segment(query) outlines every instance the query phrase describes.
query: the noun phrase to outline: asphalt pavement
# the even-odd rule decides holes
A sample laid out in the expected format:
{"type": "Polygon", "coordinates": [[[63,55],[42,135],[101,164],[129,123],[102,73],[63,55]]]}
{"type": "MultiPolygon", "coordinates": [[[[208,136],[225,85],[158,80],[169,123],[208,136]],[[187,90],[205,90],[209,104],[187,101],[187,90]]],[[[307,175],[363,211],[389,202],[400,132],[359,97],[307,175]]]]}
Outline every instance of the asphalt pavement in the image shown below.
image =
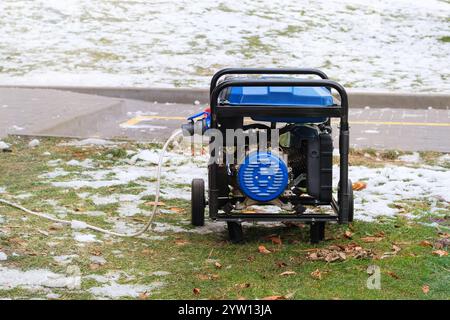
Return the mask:
{"type": "MultiPolygon", "coordinates": [[[[206,104],[181,104],[154,102],[107,97],[63,91],[46,89],[0,88],[0,139],[8,134],[40,136],[60,136],[84,138],[89,137],[127,139],[143,141],[163,141],[185,121],[186,117],[204,109],[206,104]]],[[[358,148],[395,149],[409,151],[433,151],[450,152],[450,110],[429,108],[417,109],[387,108],[374,108],[366,107],[357,109],[351,108],[349,116],[350,124],[351,146],[358,148]]]]}

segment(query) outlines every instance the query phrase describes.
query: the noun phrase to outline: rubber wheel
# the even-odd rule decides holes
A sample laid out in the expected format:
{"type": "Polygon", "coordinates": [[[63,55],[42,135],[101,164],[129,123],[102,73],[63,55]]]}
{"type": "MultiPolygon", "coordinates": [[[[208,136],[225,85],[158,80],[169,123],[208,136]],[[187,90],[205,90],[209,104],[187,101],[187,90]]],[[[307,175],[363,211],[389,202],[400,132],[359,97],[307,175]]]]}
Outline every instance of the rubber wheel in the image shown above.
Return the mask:
{"type": "Polygon", "coordinates": [[[205,184],[203,179],[193,179],[191,186],[191,224],[194,226],[204,226],[205,214],[205,184]]]}
{"type": "MultiPolygon", "coordinates": [[[[354,202],[353,193],[352,182],[349,178],[348,183],[348,195],[349,193],[348,202],[349,202],[348,205],[349,210],[348,217],[348,222],[353,222],[354,214],[354,202]]],[[[341,200],[341,199],[338,199],[338,203],[340,206],[341,200]]],[[[339,194],[339,186],[338,188],[338,196],[339,194]]]]}
{"type": "Polygon", "coordinates": [[[229,238],[232,243],[242,243],[244,239],[243,234],[242,226],[240,223],[236,222],[227,222],[228,232],[229,234],[229,238]]]}

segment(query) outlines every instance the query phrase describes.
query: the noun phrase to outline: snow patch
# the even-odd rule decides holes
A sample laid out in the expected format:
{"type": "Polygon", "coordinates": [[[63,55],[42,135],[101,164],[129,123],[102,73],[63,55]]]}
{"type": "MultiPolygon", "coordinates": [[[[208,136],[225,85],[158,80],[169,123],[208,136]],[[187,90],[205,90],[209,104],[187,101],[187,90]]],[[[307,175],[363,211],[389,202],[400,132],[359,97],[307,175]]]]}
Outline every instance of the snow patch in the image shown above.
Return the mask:
{"type": "Polygon", "coordinates": [[[87,227],[87,223],[83,222],[84,221],[72,220],[71,223],[71,228],[74,229],[86,229],[87,227]]]}
{"type": "MultiPolygon", "coordinates": [[[[395,201],[421,199],[425,198],[438,200],[441,199],[446,202],[450,202],[450,170],[446,170],[438,167],[434,169],[426,168],[414,168],[399,166],[387,166],[383,168],[370,168],[359,166],[351,166],[349,169],[349,176],[352,181],[357,181],[362,180],[367,183],[367,187],[361,191],[354,191],[355,215],[355,219],[367,221],[372,221],[380,216],[392,216],[397,214],[397,210],[390,207],[395,201]]],[[[339,170],[336,166],[333,171],[334,177],[334,181],[338,181],[339,170]]]]}
{"type": "Polygon", "coordinates": [[[72,263],[73,259],[78,258],[79,256],[75,254],[71,255],[67,255],[53,256],[54,261],[59,264],[62,265],[67,265],[71,263],[72,263]]]}
{"type": "Polygon", "coordinates": [[[0,151],[2,150],[6,150],[10,149],[10,145],[0,140],[0,151]]]}
{"type": "Polygon", "coordinates": [[[40,141],[38,139],[34,139],[32,140],[28,143],[28,145],[31,149],[32,148],[36,147],[40,145],[40,141]]]}
{"type": "Polygon", "coordinates": [[[0,267],[0,289],[9,290],[16,288],[34,289],[53,288],[63,288],[74,289],[80,284],[80,280],[78,276],[69,276],[55,273],[45,269],[39,269],[24,271],[4,267],[0,267]]]}
{"type": "Polygon", "coordinates": [[[74,140],[70,142],[61,143],[58,145],[63,146],[73,146],[77,147],[92,146],[116,146],[116,145],[124,143],[125,142],[118,142],[95,138],[87,138],[89,139],[78,140],[74,140]]]}
{"type": "Polygon", "coordinates": [[[76,232],[73,235],[75,241],[83,243],[102,242],[96,238],[96,235],[92,234],[84,234],[76,232]]]}
{"type": "Polygon", "coordinates": [[[166,276],[171,274],[170,272],[166,271],[157,271],[150,273],[155,276],[166,276]]]}
{"type": "Polygon", "coordinates": [[[398,160],[409,163],[419,163],[421,160],[420,154],[418,152],[414,152],[411,154],[406,154],[398,157],[398,160]]]}
{"type": "Polygon", "coordinates": [[[75,159],[69,160],[66,164],[70,166],[79,166],[85,168],[92,168],[94,167],[93,162],[91,159],[86,159],[82,161],[79,161],[75,159]]]}
{"type": "Polygon", "coordinates": [[[91,256],[90,258],[90,262],[95,264],[102,265],[106,264],[107,263],[106,259],[100,256],[91,256]]]}
{"type": "Polygon", "coordinates": [[[160,282],[153,282],[147,285],[122,284],[114,283],[100,287],[95,287],[88,289],[92,294],[98,297],[115,299],[123,297],[130,297],[137,298],[140,294],[144,292],[148,294],[155,290],[164,286],[164,283],[160,282]]]}

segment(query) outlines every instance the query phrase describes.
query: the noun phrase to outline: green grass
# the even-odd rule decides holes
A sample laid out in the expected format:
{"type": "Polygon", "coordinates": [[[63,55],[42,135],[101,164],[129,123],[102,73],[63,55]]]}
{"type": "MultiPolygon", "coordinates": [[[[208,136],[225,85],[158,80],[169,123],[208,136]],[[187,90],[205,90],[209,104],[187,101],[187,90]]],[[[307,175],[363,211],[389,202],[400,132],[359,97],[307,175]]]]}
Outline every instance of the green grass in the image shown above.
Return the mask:
{"type": "Polygon", "coordinates": [[[450,41],[450,36],[444,36],[440,38],[439,37],[439,41],[446,43],[449,43],[450,41]]]}
{"type": "MultiPolygon", "coordinates": [[[[104,243],[90,243],[80,246],[72,237],[73,230],[66,228],[53,230],[50,222],[33,217],[23,221],[24,214],[12,208],[0,206],[0,216],[6,217],[6,222],[0,225],[0,250],[8,254],[8,260],[0,263],[4,267],[26,270],[42,268],[63,274],[66,268],[56,264],[52,256],[74,254],[80,256],[72,262],[79,267],[83,276],[106,273],[110,271],[123,271],[134,279],[119,278],[118,283],[149,284],[155,281],[163,281],[166,286],[149,294],[148,299],[257,299],[274,295],[286,296],[292,299],[447,299],[450,295],[449,283],[450,258],[437,256],[432,253],[444,240],[438,229],[424,225],[429,219],[413,221],[400,217],[392,219],[380,219],[377,223],[355,222],[349,226],[327,225],[326,240],[318,245],[309,245],[309,226],[273,227],[252,226],[245,229],[246,243],[238,245],[229,243],[226,232],[203,234],[187,232],[157,234],[166,236],[166,240],[153,240],[138,238],[125,239],[108,238],[96,234],[104,243]],[[345,261],[329,263],[308,260],[308,250],[336,245],[347,246],[355,243],[374,253],[374,257],[359,259],[348,257],[345,261]],[[379,266],[381,273],[381,290],[370,290],[366,288],[367,268],[371,265],[379,266]],[[89,258],[93,253],[101,255],[108,263],[93,269],[89,258]],[[391,251],[394,244],[402,248],[394,257],[379,259],[384,253],[391,251]],[[385,234],[379,242],[367,243],[363,238],[381,233],[385,234]],[[274,234],[280,237],[282,244],[274,244],[268,237],[274,234]],[[317,269],[321,270],[322,280],[315,279],[310,274],[317,269]],[[257,250],[262,244],[272,253],[264,255],[257,250]],[[151,273],[160,270],[171,272],[166,276],[155,276],[151,273]],[[285,276],[279,275],[285,271],[294,271],[295,275],[285,276]],[[349,230],[353,233],[350,240],[343,235],[349,230]],[[421,290],[427,284],[431,290],[426,294],[421,290]],[[435,248],[420,245],[428,240],[435,248]],[[193,294],[193,288],[200,288],[200,294],[193,294]],[[121,250],[122,256],[115,255],[115,250],[121,250]],[[213,262],[219,262],[222,268],[217,268],[213,262]]],[[[77,193],[85,191],[102,195],[143,191],[134,183],[108,188],[66,191],[42,182],[38,176],[49,169],[47,161],[53,159],[97,159],[101,161],[119,161],[127,155],[117,149],[85,149],[57,146],[56,139],[42,140],[38,148],[28,149],[26,139],[12,139],[8,140],[13,144],[13,153],[0,153],[0,186],[6,186],[9,195],[34,194],[31,198],[19,200],[24,206],[38,210],[53,210],[43,200],[54,199],[62,206],[75,212],[66,218],[81,220],[107,228],[113,227],[104,217],[90,217],[82,214],[83,211],[102,210],[110,217],[115,217],[117,204],[96,206],[89,200],[80,198],[77,193]],[[46,150],[51,151],[51,156],[41,155],[46,150]]],[[[164,199],[164,209],[176,208],[173,214],[158,215],[156,221],[188,229],[190,205],[189,201],[164,199]]],[[[91,279],[84,279],[80,290],[51,289],[63,299],[92,299],[89,288],[103,285],[91,279]]],[[[364,165],[366,160],[365,154],[395,162],[397,152],[382,152],[374,150],[353,150],[350,158],[353,163],[364,165]]],[[[15,298],[28,298],[45,297],[46,293],[15,288],[10,290],[0,289],[0,297],[15,298]]],[[[405,201],[402,205],[406,214],[426,211],[431,207],[428,201],[419,199],[415,201],[405,201]]],[[[146,217],[139,215],[123,219],[129,222],[143,222],[146,217]]],[[[132,144],[126,144],[119,149],[127,150],[137,148],[132,144]]],[[[433,156],[428,153],[423,155],[431,163],[433,156]]],[[[152,201],[152,196],[143,200],[152,201]]]]}

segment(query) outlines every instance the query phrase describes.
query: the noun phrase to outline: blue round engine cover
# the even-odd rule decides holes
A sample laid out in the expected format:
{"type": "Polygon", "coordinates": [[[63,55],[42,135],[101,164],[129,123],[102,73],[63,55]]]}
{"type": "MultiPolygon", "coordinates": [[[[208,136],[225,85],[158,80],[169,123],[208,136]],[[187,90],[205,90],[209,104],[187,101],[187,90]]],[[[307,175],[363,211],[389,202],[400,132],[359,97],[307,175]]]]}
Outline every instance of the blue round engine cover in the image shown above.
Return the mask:
{"type": "Polygon", "coordinates": [[[264,202],[270,201],[276,198],[286,189],[288,182],[288,169],[285,163],[277,156],[269,152],[266,151],[262,152],[253,152],[245,158],[239,169],[238,176],[239,185],[243,193],[252,199],[257,201],[264,202]]]}

